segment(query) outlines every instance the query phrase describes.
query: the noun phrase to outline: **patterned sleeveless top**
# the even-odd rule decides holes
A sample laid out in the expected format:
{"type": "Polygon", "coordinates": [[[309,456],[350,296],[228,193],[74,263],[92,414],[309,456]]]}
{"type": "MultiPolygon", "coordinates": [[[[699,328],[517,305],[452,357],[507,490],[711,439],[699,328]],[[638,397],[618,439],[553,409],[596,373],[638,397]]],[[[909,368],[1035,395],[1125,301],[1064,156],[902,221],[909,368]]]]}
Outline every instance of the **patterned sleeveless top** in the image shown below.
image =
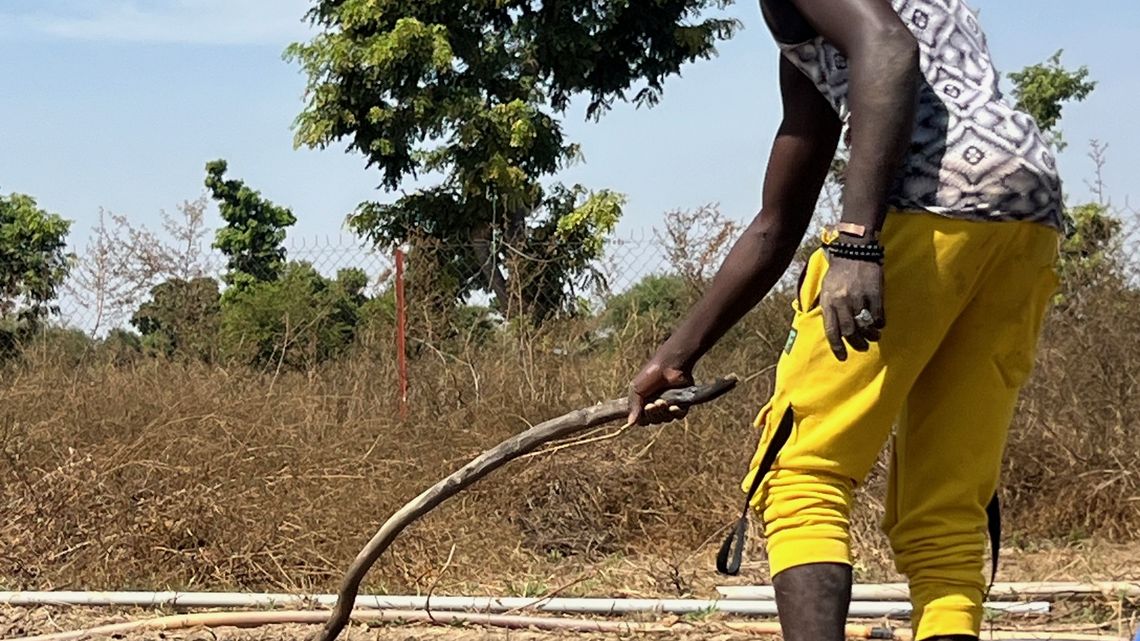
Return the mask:
{"type": "MultiPolygon", "coordinates": [[[[1010,107],[1003,99],[985,37],[975,13],[961,0],[891,0],[892,5],[920,44],[920,67],[925,80],[921,89],[913,139],[887,203],[900,210],[923,210],[949,216],[981,220],[1032,221],[1062,229],[1061,185],[1052,149],[1031,117],[1010,107]]],[[[810,78],[846,124],[849,116],[847,100],[848,76],[847,61],[832,45],[819,37],[799,44],[779,44],[784,56],[810,78]]]]}

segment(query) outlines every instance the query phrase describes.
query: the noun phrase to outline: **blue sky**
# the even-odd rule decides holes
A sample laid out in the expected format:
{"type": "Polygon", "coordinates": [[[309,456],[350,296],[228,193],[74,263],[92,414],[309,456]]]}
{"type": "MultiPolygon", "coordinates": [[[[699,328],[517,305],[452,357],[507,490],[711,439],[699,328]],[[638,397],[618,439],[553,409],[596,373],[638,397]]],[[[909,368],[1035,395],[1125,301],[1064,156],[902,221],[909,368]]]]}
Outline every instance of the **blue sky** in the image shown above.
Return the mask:
{"type": "MultiPolygon", "coordinates": [[[[337,150],[293,150],[291,124],[302,105],[303,76],[280,57],[285,45],[309,33],[301,20],[307,0],[0,0],[0,66],[4,80],[0,105],[0,193],[31,193],[46,207],[76,221],[73,239],[80,245],[102,207],[144,223],[156,222],[159,211],[200,196],[205,162],[222,156],[230,162],[231,172],[298,215],[293,238],[338,234],[345,216],[360,201],[385,197],[374,190],[379,177],[365,170],[362,159],[337,150]]],[[[776,52],[763,28],[755,2],[743,0],[732,9],[746,29],[722,47],[720,58],[691,66],[668,86],[663,104],[652,111],[621,107],[598,124],[583,122],[580,110],[568,115],[567,131],[585,147],[586,163],[564,172],[563,180],[624,191],[630,198],[622,233],[644,231],[658,223],[666,210],[717,202],[732,218],[749,219],[759,206],[761,175],[780,111],[774,87],[776,52]]],[[[1110,143],[1106,180],[1117,204],[1138,190],[1129,182],[1140,163],[1140,79],[1132,56],[1122,54],[1140,35],[1140,6],[1133,0],[1099,0],[1081,5],[1061,0],[976,0],[999,68],[1007,72],[1041,60],[1063,47],[1067,66],[1088,65],[1100,85],[1088,103],[1068,108],[1063,125],[1070,146],[1060,160],[1072,197],[1084,197],[1091,166],[1085,155],[1090,137],[1110,143]]]]}

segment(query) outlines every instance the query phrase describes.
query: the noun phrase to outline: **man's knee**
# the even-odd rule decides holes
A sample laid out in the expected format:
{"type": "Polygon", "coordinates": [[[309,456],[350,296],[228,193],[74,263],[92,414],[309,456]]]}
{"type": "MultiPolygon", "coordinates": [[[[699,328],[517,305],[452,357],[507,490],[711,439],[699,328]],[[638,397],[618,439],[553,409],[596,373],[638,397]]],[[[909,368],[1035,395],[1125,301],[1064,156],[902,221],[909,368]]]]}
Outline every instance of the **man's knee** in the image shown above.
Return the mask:
{"type": "Polygon", "coordinates": [[[766,482],[759,507],[764,521],[771,572],[775,574],[792,567],[818,563],[851,564],[849,522],[854,485],[853,481],[832,474],[809,471],[781,469],[773,473],[766,482]]]}
{"type": "Polygon", "coordinates": [[[933,523],[923,527],[908,527],[905,521],[891,528],[888,532],[898,571],[917,581],[929,580],[982,587],[984,583],[983,571],[986,536],[981,526],[970,526],[947,523],[933,523]]]}
{"type": "Polygon", "coordinates": [[[958,528],[945,524],[939,530],[911,531],[892,529],[890,536],[898,570],[908,577],[914,611],[912,616],[917,641],[925,641],[931,639],[975,639],[981,624],[985,584],[983,572],[985,536],[975,528],[958,528]]]}

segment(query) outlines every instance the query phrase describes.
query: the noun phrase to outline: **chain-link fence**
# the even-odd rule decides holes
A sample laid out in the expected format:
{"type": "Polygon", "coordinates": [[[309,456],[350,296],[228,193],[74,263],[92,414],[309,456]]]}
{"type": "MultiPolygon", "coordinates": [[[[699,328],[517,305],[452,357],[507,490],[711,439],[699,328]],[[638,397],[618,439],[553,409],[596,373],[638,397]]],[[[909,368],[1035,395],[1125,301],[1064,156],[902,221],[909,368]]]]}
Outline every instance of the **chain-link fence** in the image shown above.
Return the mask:
{"type": "MultiPolygon", "coordinates": [[[[669,274],[678,277],[659,239],[649,232],[608,241],[601,255],[576,266],[563,265],[559,256],[534,257],[502,245],[484,266],[472,258],[477,252],[474,245],[428,245],[389,250],[374,249],[348,237],[302,239],[286,243],[287,263],[282,269],[283,277],[296,270],[311,270],[313,275],[331,285],[348,273],[359,274],[352,292],[369,301],[392,295],[395,274],[395,254],[404,252],[410,307],[470,306],[484,308],[503,317],[511,301],[526,297],[520,308],[544,308],[547,318],[600,310],[613,297],[629,290],[648,277],[669,274]]],[[[51,325],[80,330],[98,338],[115,329],[130,329],[139,309],[151,301],[164,284],[205,279],[216,282],[220,295],[228,290],[226,257],[213,249],[199,253],[192,264],[141,267],[105,257],[79,256],[52,305],[51,325]]]]}
{"type": "MultiPolygon", "coordinates": [[[[195,253],[192,260],[180,262],[135,256],[116,255],[112,252],[89,252],[78,256],[55,304],[58,311],[53,317],[53,325],[80,330],[95,337],[101,337],[116,329],[133,330],[140,310],[163,294],[163,286],[205,280],[215,282],[219,295],[227,289],[227,258],[217,250],[205,249],[195,253]]],[[[390,288],[393,272],[393,254],[369,248],[349,237],[293,239],[286,245],[287,258],[291,263],[310,266],[318,275],[333,281],[341,270],[358,270],[364,274],[366,282],[361,293],[369,298],[390,288]]],[[[189,290],[173,288],[174,296],[189,296],[189,290]]]]}
{"type": "MultiPolygon", "coordinates": [[[[75,259],[45,325],[98,339],[129,334],[170,351],[181,351],[187,343],[208,346],[211,353],[228,342],[265,344],[254,352],[267,356],[299,341],[322,353],[336,353],[335,347],[316,348],[313,342],[346,346],[360,330],[394,324],[397,306],[406,314],[408,331],[428,340],[475,331],[484,333],[520,321],[533,328],[562,319],[592,320],[604,327],[624,324],[632,317],[650,315],[665,323],[675,321],[712,277],[742,227],[714,208],[669,213],[662,228],[611,239],[599,247],[567,246],[555,240],[515,242],[494,238],[484,243],[411,242],[399,249],[378,250],[351,236],[289,240],[274,280],[234,287],[225,256],[209,247],[198,211],[189,213],[186,225],[169,224],[164,237],[120,223],[114,230],[104,225],[75,259]],[[405,296],[397,302],[394,284],[396,251],[404,253],[405,296]]],[[[1067,241],[1060,268],[1069,300],[1103,287],[1136,288],[1140,245],[1135,216],[1104,216],[1096,210],[1075,210],[1077,230],[1067,241]]],[[[792,286],[797,270],[793,266],[779,287],[792,286]]],[[[810,235],[799,258],[818,243],[810,235]]]]}

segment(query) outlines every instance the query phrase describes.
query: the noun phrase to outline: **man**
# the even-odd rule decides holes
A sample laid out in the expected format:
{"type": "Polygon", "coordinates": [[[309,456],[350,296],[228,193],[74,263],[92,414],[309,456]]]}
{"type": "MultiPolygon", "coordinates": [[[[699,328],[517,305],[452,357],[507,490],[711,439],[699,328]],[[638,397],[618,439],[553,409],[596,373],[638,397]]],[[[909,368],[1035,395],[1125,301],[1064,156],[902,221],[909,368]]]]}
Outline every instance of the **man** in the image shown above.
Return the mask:
{"type": "Polygon", "coordinates": [[[679,418],[680,411],[647,401],[665,389],[689,384],[696,361],[773,287],[787,267],[802,240],[845,123],[850,129],[850,151],[840,223],[826,235],[802,276],[789,341],[779,363],[774,394],[756,420],[762,443],[744,486],[750,487],[762,454],[786,422],[792,429],[752,503],[763,519],[780,616],[788,641],[840,641],[852,586],[848,519],[854,486],[866,476],[894,426],[891,476],[885,523],[899,569],[910,581],[916,639],[976,639],[982,615],[987,506],[997,487],[1003,449],[1018,393],[1032,366],[1041,322],[1056,285],[1054,266],[1061,223],[1060,184],[1048,146],[1031,118],[1003,102],[978,19],[962,0],[761,0],[763,14],[781,49],[780,79],[784,116],[772,149],[764,186],[763,209],[735,245],[706,294],[631,383],[631,420],[644,424],[679,418]]]}

